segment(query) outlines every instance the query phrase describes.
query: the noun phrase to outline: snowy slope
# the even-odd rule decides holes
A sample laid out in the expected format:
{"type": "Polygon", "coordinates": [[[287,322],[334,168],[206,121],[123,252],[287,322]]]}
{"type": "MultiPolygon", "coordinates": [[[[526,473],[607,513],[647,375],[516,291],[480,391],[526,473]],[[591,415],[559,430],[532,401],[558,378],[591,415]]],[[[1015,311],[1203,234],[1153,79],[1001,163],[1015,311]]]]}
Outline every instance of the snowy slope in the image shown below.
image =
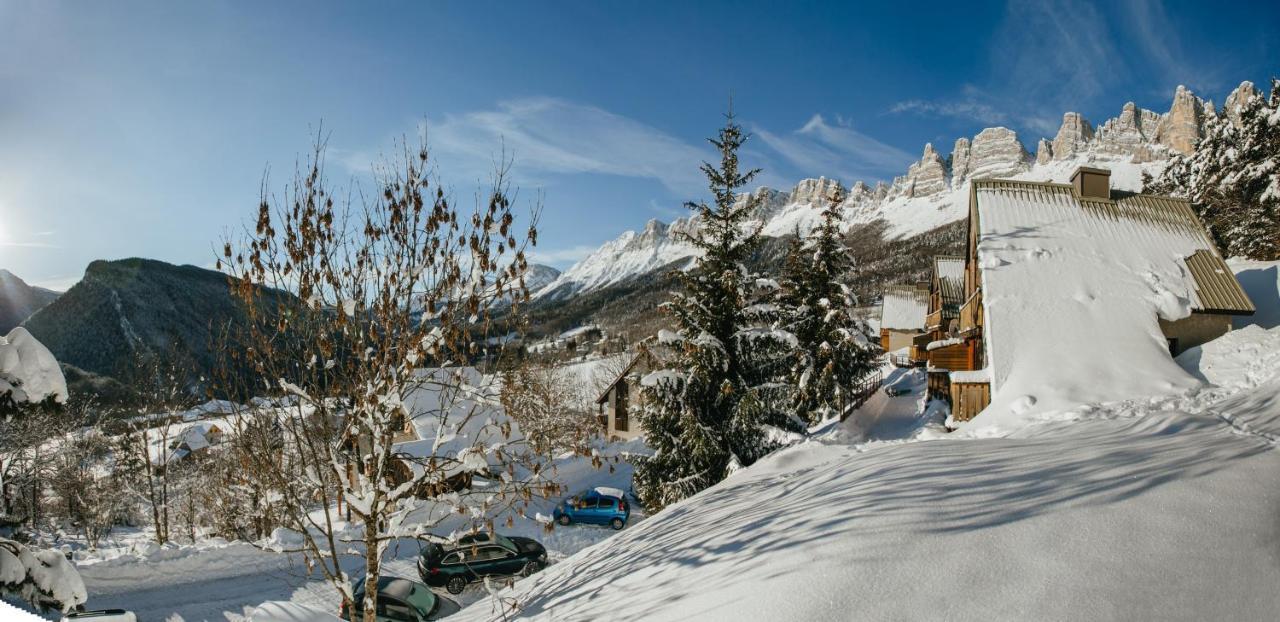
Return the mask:
{"type": "MultiPolygon", "coordinates": [[[[1109,405],[1080,420],[1025,429],[1018,437],[853,444],[830,440],[808,442],[783,451],[516,586],[505,595],[517,602],[521,619],[569,621],[608,619],[680,620],[991,619],[1273,619],[1280,606],[1277,555],[1280,459],[1274,440],[1280,431],[1280,379],[1231,393],[1213,389],[1195,396],[1146,399],[1109,405]]],[[[499,620],[488,602],[463,610],[458,620],[499,620]]]]}
{"type": "MultiPolygon", "coordinates": [[[[1189,106],[1202,108],[1211,115],[1209,105],[1180,87],[1169,113],[1159,114],[1127,104],[1119,116],[1108,120],[1095,131],[1088,121],[1072,112],[1065,115],[1062,128],[1052,140],[1043,140],[1034,159],[1011,129],[987,128],[971,139],[959,138],[948,162],[927,144],[922,159],[890,184],[878,183],[874,188],[858,180],[846,190],[837,180],[804,179],[788,192],[762,187],[751,194],[760,202],[755,218],[764,235],[775,237],[808,232],[818,220],[821,211],[838,190],[847,224],[854,225],[884,220],[888,238],[912,237],[966,217],[971,179],[993,178],[1067,182],[1076,168],[1084,164],[1112,169],[1111,185],[1118,190],[1141,191],[1143,173],[1159,174],[1181,141],[1169,133],[1157,131],[1172,118],[1181,118],[1189,106]]],[[[562,298],[616,284],[696,254],[696,250],[679,237],[696,229],[697,220],[679,219],[669,225],[651,219],[642,231],[628,231],[608,242],[535,293],[535,297],[562,298]]],[[[1180,125],[1197,133],[1201,127],[1195,121],[1180,125]]]]}

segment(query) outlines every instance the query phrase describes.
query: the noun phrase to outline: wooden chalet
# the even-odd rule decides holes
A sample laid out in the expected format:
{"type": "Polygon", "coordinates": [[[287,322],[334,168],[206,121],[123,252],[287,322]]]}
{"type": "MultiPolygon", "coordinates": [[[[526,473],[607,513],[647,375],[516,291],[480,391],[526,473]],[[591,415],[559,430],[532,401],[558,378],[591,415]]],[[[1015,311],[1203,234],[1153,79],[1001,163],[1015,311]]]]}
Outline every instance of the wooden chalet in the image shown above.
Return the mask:
{"type": "Polygon", "coordinates": [[[882,349],[893,357],[895,364],[903,365],[924,363],[925,358],[924,341],[920,341],[920,337],[926,334],[926,317],[929,307],[929,288],[915,285],[898,285],[886,288],[882,298],[880,322],[880,344],[882,349]],[[906,356],[903,360],[901,352],[905,350],[906,356]]]}
{"type": "MultiPolygon", "coordinates": [[[[1109,170],[1081,166],[1068,184],[997,180],[974,180],[970,191],[967,252],[963,258],[939,257],[935,262],[925,334],[916,340],[926,340],[930,392],[951,404],[953,421],[967,421],[985,409],[1010,375],[1031,364],[1042,377],[1053,378],[1055,352],[1046,350],[1081,351],[1072,342],[1087,339],[1110,348],[1152,348],[1149,336],[1122,332],[1113,326],[1151,326],[1154,318],[1172,356],[1221,336],[1231,328],[1233,316],[1254,314],[1254,307],[1188,202],[1176,198],[1111,191],[1109,170]],[[1111,321],[1091,314],[1095,291],[1139,302],[1161,297],[1188,305],[1189,315],[1111,321]],[[1002,301],[998,306],[983,303],[987,295],[1002,301]],[[1020,307],[1004,302],[1020,298],[1028,304],[1020,307]]],[[[1114,382],[1116,387],[1140,378],[1144,370],[1126,370],[1103,351],[1095,361],[1073,361],[1074,382],[1114,382]]],[[[1109,308],[1151,309],[1150,303],[1109,308]]]]}
{"type": "Polygon", "coordinates": [[[643,396],[640,390],[640,380],[646,374],[656,368],[656,357],[647,347],[642,347],[621,372],[604,390],[597,399],[598,417],[606,438],[612,440],[629,440],[644,435],[636,415],[643,406],[643,396]]]}

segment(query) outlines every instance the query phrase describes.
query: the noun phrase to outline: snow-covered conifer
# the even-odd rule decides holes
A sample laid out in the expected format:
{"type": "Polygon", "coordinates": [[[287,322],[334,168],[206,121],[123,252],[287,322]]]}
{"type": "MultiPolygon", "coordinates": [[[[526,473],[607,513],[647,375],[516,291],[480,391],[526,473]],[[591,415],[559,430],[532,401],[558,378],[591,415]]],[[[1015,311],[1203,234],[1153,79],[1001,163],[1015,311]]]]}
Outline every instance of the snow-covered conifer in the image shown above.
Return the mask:
{"type": "Polygon", "coordinates": [[[1269,96],[1257,94],[1244,98],[1235,119],[1225,113],[1206,119],[1205,135],[1192,153],[1173,158],[1163,173],[1148,186],[1148,191],[1172,194],[1190,199],[1227,256],[1242,256],[1264,260],[1280,258],[1280,80],[1273,80],[1269,96]]]}
{"type": "Polygon", "coordinates": [[[685,205],[695,213],[700,227],[685,238],[703,253],[694,269],[676,274],[681,288],[664,307],[680,329],[675,337],[662,340],[677,350],[669,367],[647,375],[641,383],[645,406],[639,417],[655,454],[636,467],[635,489],[653,510],[682,499],[718,482],[738,467],[749,465],[771,449],[765,425],[793,426],[784,411],[787,391],[784,382],[787,358],[795,337],[777,328],[776,307],[762,302],[774,297],[777,283],[752,273],[745,266],[760,240],[760,226],[753,221],[757,199],[738,193],[760,170],[740,170],[737,151],[749,137],[729,112],[726,125],[710,141],[722,156],[718,166],[703,162],[701,169],[708,180],[715,203],[690,202],[685,205]]]}
{"type": "Polygon", "coordinates": [[[853,259],[842,239],[841,215],[838,207],[841,196],[830,197],[819,225],[805,238],[800,237],[791,245],[784,265],[783,283],[778,297],[784,328],[796,336],[797,346],[788,381],[794,388],[793,400],[795,412],[812,424],[850,408],[859,381],[874,368],[874,358],[867,335],[867,326],[854,314],[855,300],[843,279],[853,265],[853,259]]]}

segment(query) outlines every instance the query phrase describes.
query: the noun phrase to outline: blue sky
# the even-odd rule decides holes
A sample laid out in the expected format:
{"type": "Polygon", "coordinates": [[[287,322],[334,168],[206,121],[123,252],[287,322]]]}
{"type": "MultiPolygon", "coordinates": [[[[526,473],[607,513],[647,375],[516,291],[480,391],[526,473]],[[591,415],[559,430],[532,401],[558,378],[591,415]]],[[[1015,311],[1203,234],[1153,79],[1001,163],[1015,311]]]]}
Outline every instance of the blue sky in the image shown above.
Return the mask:
{"type": "Polygon", "coordinates": [[[457,199],[468,200],[503,146],[512,157],[521,200],[544,204],[538,260],[564,268],[600,243],[650,219],[682,216],[681,203],[705,192],[696,168],[731,93],[742,122],[755,133],[746,163],[765,168],[763,183],[786,188],[804,176],[873,181],[899,175],[929,140],[946,153],[954,139],[993,125],[1011,126],[1031,149],[1040,136],[1052,136],[1065,110],[1080,111],[1096,123],[1116,114],[1127,100],[1163,113],[1178,83],[1218,102],[1241,80],[1263,81],[1280,73],[1280,6],[1264,3],[882,3],[678,2],[349,3],[237,2],[68,3],[0,0],[0,265],[30,281],[62,289],[75,282],[92,259],[143,256],[179,263],[210,265],[215,241],[253,216],[263,172],[270,164],[274,182],[282,183],[322,122],[330,134],[329,174],[342,182],[362,173],[396,139],[425,120],[441,174],[457,199]]]}

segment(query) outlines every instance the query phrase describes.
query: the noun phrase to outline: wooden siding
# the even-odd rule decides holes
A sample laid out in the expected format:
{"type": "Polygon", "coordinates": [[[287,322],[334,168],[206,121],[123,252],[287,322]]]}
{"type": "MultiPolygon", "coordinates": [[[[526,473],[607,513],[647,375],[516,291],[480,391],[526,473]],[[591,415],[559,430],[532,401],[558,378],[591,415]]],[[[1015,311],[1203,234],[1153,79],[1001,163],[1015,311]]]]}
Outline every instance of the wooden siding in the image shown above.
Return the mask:
{"type": "Polygon", "coordinates": [[[977,344],[977,340],[971,339],[963,343],[937,348],[928,352],[929,364],[933,367],[954,371],[967,371],[979,369],[979,360],[977,344]]]}
{"type": "Polygon", "coordinates": [[[961,422],[971,420],[990,404],[990,383],[971,383],[951,382],[950,387],[950,397],[953,420],[961,422]]]}

